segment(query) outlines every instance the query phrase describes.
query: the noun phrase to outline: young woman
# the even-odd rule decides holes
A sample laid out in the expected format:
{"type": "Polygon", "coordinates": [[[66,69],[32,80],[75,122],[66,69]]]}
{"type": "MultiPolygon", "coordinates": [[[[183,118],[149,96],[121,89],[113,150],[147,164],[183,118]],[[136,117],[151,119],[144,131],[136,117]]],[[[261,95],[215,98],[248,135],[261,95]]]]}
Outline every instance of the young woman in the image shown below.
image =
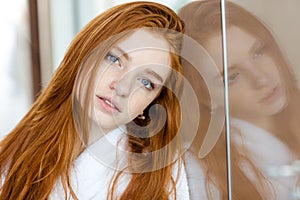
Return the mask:
{"type": "Polygon", "coordinates": [[[181,172],[181,163],[178,157],[180,150],[180,140],[177,136],[180,123],[180,108],[176,95],[179,95],[181,88],[181,66],[179,56],[183,27],[182,22],[172,10],[160,4],[148,2],[134,2],[116,6],[97,16],[76,36],[48,86],[40,95],[28,113],[0,144],[0,158],[1,182],[0,199],[173,199],[188,198],[184,176],[181,172]]]}
{"type": "MultiPolygon", "coordinates": [[[[300,150],[299,121],[300,115],[298,107],[300,95],[292,70],[280,49],[273,35],[260,19],[241,7],[231,2],[226,1],[227,44],[228,62],[229,97],[231,131],[231,177],[226,176],[226,144],[224,131],[211,151],[203,159],[197,159],[198,152],[202,145],[213,109],[210,107],[209,91],[204,81],[205,77],[201,76],[193,66],[183,63],[185,75],[198,90],[201,95],[199,99],[200,103],[201,119],[198,135],[191,150],[187,157],[188,168],[193,176],[189,177],[193,197],[205,199],[227,199],[227,177],[232,179],[232,199],[288,199],[299,198],[297,192],[299,188],[299,164],[300,150]]],[[[186,33],[204,47],[209,57],[213,60],[220,71],[215,77],[222,77],[223,66],[222,61],[221,5],[219,0],[205,0],[191,3],[182,8],[179,14],[185,23],[186,33]]],[[[216,90],[223,91],[223,86],[214,85],[216,90]]],[[[208,66],[203,64],[202,68],[208,66]]]]}

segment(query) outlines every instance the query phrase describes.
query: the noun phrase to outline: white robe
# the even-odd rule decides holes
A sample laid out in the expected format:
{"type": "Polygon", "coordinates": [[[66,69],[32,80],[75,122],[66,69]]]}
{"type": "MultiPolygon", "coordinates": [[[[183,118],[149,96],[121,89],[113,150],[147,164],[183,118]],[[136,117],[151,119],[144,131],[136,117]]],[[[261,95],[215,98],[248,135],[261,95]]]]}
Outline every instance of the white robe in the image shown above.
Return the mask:
{"type": "MultiPolygon", "coordinates": [[[[126,141],[124,137],[126,137],[122,129],[116,129],[106,135],[98,141],[93,144],[78,157],[74,164],[74,168],[72,172],[72,186],[74,190],[77,197],[81,200],[105,200],[107,196],[109,188],[110,182],[113,177],[115,170],[112,165],[116,159],[116,148],[112,148],[121,144],[122,146],[122,141],[126,141]],[[118,140],[121,138],[122,140],[118,140]]],[[[177,184],[177,192],[176,192],[178,200],[189,200],[189,195],[186,176],[184,166],[182,166],[181,171],[181,175],[177,184]]],[[[50,196],[50,200],[64,200],[65,196],[60,180],[54,188],[50,196]]],[[[128,183],[130,179],[130,174],[125,173],[120,181],[117,190],[117,194],[122,194],[128,183]]],[[[176,169],[174,169],[174,177],[176,177],[176,173],[176,169]]],[[[174,199],[171,197],[174,195],[171,195],[170,199],[174,199]]]]}

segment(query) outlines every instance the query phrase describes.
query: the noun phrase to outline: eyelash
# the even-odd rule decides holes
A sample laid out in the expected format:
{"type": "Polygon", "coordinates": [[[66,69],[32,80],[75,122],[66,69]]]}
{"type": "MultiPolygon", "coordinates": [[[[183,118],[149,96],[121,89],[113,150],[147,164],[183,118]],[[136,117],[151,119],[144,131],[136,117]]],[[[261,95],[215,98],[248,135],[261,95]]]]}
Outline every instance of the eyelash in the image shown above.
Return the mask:
{"type": "Polygon", "coordinates": [[[147,90],[151,90],[155,89],[155,84],[149,80],[148,80],[144,78],[140,78],[138,79],[147,90]],[[142,83],[145,81],[147,81],[147,84],[142,83]]]}
{"type": "Polygon", "coordinates": [[[106,56],[106,57],[108,61],[113,63],[121,67],[121,63],[120,58],[114,55],[110,52],[108,52],[106,56]]]}
{"type": "Polygon", "coordinates": [[[240,72],[235,72],[231,74],[228,76],[229,85],[230,84],[231,84],[235,81],[236,81],[237,78],[240,74],[240,72]]]}
{"type": "MultiPolygon", "coordinates": [[[[108,52],[106,56],[106,58],[108,61],[113,63],[119,66],[120,67],[121,67],[121,63],[120,58],[114,55],[110,52],[108,52]]],[[[151,90],[155,89],[155,84],[149,80],[144,78],[140,78],[138,79],[147,90],[151,90]],[[147,81],[147,83],[145,84],[142,82],[147,81]]]]}

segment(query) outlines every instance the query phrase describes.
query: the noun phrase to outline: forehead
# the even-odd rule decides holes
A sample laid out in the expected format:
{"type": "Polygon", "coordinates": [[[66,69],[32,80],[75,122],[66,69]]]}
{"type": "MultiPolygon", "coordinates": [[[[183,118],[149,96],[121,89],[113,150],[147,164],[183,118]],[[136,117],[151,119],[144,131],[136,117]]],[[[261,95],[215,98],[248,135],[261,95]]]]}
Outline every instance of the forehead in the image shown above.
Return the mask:
{"type": "Polygon", "coordinates": [[[140,49],[138,50],[153,49],[157,49],[163,51],[169,52],[170,48],[168,43],[166,39],[156,31],[156,32],[148,30],[143,29],[139,29],[137,30],[136,30],[132,33],[125,39],[121,41],[118,45],[128,53],[135,50],[140,49]]]}
{"type": "Polygon", "coordinates": [[[131,34],[125,39],[120,42],[116,45],[118,48],[122,49],[123,53],[128,56],[131,64],[131,70],[135,69],[136,73],[140,70],[146,69],[150,69],[158,73],[165,79],[170,69],[170,48],[169,44],[166,39],[156,32],[152,32],[142,29],[135,31],[131,34]]]}
{"type": "MultiPolygon", "coordinates": [[[[240,28],[235,26],[232,26],[227,29],[227,51],[229,66],[230,66],[232,62],[239,62],[239,60],[243,60],[249,53],[252,47],[255,43],[257,40],[254,36],[248,33],[244,30],[240,28]]],[[[212,37],[207,40],[206,45],[205,45],[208,52],[216,63],[219,68],[223,66],[223,59],[222,52],[223,54],[222,43],[222,38],[221,33],[217,35],[212,37]]]]}
{"type": "Polygon", "coordinates": [[[256,43],[257,39],[256,37],[242,29],[235,26],[231,27],[230,27],[227,33],[227,47],[229,51],[228,54],[232,57],[236,55],[244,53],[248,53],[248,52],[253,46],[256,43]]]}

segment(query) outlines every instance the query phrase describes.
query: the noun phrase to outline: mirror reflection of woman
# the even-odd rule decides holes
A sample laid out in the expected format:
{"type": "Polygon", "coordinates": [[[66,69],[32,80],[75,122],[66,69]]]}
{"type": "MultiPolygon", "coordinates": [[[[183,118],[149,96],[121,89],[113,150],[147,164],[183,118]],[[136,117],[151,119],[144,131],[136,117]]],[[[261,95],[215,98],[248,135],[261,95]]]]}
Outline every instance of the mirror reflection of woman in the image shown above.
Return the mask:
{"type": "Polygon", "coordinates": [[[99,15],[89,23],[84,28],[74,39],[60,65],[49,84],[37,99],[28,113],[12,131],[0,143],[0,159],[1,181],[0,199],[150,199],[188,199],[187,187],[180,159],[177,159],[180,151],[180,141],[177,136],[180,124],[180,109],[177,97],[182,87],[181,77],[182,69],[179,57],[183,27],[181,20],[174,11],[160,4],[148,2],[134,2],[116,6],[99,15]],[[118,165],[118,159],[126,159],[127,165],[118,165]],[[124,150],[126,157],[120,158],[118,152],[124,150]],[[107,149],[112,147],[113,151],[107,149]]]}
{"type": "MultiPolygon", "coordinates": [[[[231,141],[231,151],[232,195],[233,199],[295,199],[298,184],[300,148],[299,123],[300,114],[298,108],[300,96],[293,70],[290,66],[271,32],[261,20],[243,8],[226,0],[227,51],[229,94],[231,141]]],[[[221,2],[216,0],[194,1],[181,9],[179,14],[186,24],[186,33],[203,46],[220,71],[219,77],[223,77],[221,18],[221,2]]],[[[226,143],[224,131],[213,149],[204,159],[194,159],[191,169],[195,170],[196,166],[200,167],[197,176],[189,177],[192,182],[196,182],[199,186],[194,185],[191,190],[194,195],[200,198],[219,199],[227,199],[226,143]]],[[[212,111],[210,107],[209,96],[204,82],[200,74],[196,75],[193,66],[184,64],[185,77],[194,77],[190,79],[193,84],[199,85],[199,99],[201,106],[200,110],[202,118],[197,138],[192,149],[196,156],[204,138],[209,121],[209,117],[212,111]]]]}

